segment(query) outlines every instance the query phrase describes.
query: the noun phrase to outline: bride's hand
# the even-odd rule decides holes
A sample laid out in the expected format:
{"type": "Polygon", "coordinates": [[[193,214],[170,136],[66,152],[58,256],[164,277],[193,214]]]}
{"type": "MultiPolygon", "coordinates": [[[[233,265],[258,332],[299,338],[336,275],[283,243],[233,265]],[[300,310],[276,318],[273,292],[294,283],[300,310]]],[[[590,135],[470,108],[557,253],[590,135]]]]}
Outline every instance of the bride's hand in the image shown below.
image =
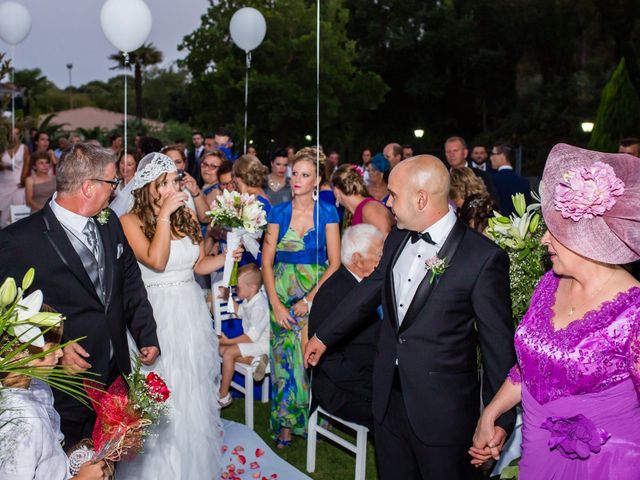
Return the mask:
{"type": "Polygon", "coordinates": [[[291,330],[291,325],[296,322],[291,316],[288,310],[282,303],[278,301],[273,307],[274,311],[274,315],[277,323],[284,329],[291,330]]]}
{"type": "Polygon", "coordinates": [[[158,218],[164,218],[169,219],[170,216],[181,207],[184,206],[187,199],[187,194],[183,192],[179,191],[170,191],[163,199],[158,218]]]}

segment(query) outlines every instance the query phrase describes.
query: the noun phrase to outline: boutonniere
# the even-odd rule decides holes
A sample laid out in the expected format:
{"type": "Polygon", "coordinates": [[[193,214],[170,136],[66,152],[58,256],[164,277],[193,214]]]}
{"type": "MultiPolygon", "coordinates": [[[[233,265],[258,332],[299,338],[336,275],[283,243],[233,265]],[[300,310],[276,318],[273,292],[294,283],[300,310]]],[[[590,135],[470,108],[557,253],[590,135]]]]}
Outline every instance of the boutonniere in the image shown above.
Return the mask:
{"type": "Polygon", "coordinates": [[[442,259],[438,258],[437,256],[433,256],[425,261],[425,267],[431,274],[429,281],[430,284],[432,284],[436,278],[443,274],[448,266],[446,257],[442,259]]]}
{"type": "Polygon", "coordinates": [[[108,208],[104,208],[104,209],[100,211],[96,217],[97,222],[98,222],[102,225],[104,225],[108,222],[110,214],[110,209],[108,208]]]}

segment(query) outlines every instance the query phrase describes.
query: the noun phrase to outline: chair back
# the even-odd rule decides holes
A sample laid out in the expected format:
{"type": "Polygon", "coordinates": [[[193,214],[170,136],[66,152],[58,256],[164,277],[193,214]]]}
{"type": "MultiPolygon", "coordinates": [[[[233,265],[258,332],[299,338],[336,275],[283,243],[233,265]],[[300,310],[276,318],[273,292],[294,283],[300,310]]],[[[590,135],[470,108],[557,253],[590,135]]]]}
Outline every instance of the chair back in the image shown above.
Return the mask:
{"type": "Polygon", "coordinates": [[[10,205],[10,223],[14,223],[19,220],[28,216],[31,214],[31,208],[26,205],[10,205]]]}

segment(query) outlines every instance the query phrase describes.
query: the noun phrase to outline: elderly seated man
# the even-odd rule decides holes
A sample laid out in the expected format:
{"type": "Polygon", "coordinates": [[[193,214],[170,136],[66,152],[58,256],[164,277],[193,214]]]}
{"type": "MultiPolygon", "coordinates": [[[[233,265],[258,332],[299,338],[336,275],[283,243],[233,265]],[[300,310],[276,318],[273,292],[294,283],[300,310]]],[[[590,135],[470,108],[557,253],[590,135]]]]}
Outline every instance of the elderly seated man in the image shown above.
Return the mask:
{"type": "MultiPolygon", "coordinates": [[[[313,370],[312,385],[312,412],[318,404],[328,412],[345,420],[350,421],[372,428],[371,400],[372,396],[372,373],[377,341],[380,319],[376,310],[371,310],[371,320],[364,329],[352,335],[339,345],[328,350],[313,370]]],[[[368,224],[360,224],[349,228],[343,234],[341,249],[342,266],[321,286],[315,297],[309,318],[309,335],[313,336],[321,323],[361,280],[371,274],[377,266],[382,255],[384,236],[378,229],[368,224]]]]}

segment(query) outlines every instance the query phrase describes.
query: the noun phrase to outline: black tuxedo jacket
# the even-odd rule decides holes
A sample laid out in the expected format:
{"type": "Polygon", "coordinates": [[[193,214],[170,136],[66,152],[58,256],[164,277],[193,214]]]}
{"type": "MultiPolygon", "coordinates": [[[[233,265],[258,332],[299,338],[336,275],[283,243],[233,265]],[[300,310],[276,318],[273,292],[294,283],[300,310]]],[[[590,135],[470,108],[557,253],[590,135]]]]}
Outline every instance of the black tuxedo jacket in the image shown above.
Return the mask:
{"type": "Polygon", "coordinates": [[[156,331],[156,325],[135,256],[126,239],[117,215],[112,211],[105,226],[96,222],[104,246],[105,264],[105,303],[101,301],[80,259],[48,203],[42,210],[0,231],[0,278],[11,276],[20,280],[29,267],[35,267],[35,279],[32,289],[42,289],[45,303],[65,316],[63,341],[86,337],[79,342],[91,356],[86,360],[93,365],[91,371],[100,375],[99,380],[105,383],[110,373],[110,341],[113,346],[114,359],[119,370],[125,374],[131,371],[126,332],[128,328],[139,347],[159,346],[156,331]]]}
{"type": "MultiPolygon", "coordinates": [[[[330,412],[333,406],[330,405],[331,395],[324,395],[323,388],[338,388],[359,396],[363,399],[371,400],[373,363],[375,359],[375,351],[381,322],[375,307],[368,314],[367,324],[353,332],[339,343],[333,346],[328,350],[314,369],[314,381],[312,385],[313,397],[319,396],[323,399],[330,412]],[[315,382],[317,371],[322,371],[330,381],[331,385],[315,382]]],[[[329,316],[340,301],[351,296],[358,282],[345,266],[341,266],[320,288],[315,296],[309,320],[309,335],[313,336],[319,327],[329,316]]]]}
{"type": "MultiPolygon", "coordinates": [[[[500,208],[502,205],[502,199],[496,186],[494,182],[490,171],[484,171],[474,167],[470,167],[477,177],[482,179],[486,187],[488,192],[491,197],[496,203],[500,208]]],[[[509,197],[509,203],[511,203],[511,199],[509,197]]]]}
{"type": "MultiPolygon", "coordinates": [[[[410,236],[406,230],[393,229],[386,239],[383,256],[377,270],[352,290],[350,294],[323,322],[315,334],[330,348],[366,320],[368,312],[382,301],[384,313],[374,368],[373,393],[373,411],[376,421],[381,423],[386,413],[397,363],[407,415],[417,436],[428,446],[470,445],[480,411],[480,386],[477,361],[477,348],[479,344],[484,371],[483,402],[488,403],[506,378],[508,371],[515,361],[508,272],[509,262],[507,254],[488,239],[457,221],[439,252],[439,258],[446,258],[447,268],[432,284],[428,272],[419,286],[402,323],[398,324],[392,269],[410,236]]],[[[510,411],[499,419],[498,424],[510,432],[516,416],[510,411]]]]}

